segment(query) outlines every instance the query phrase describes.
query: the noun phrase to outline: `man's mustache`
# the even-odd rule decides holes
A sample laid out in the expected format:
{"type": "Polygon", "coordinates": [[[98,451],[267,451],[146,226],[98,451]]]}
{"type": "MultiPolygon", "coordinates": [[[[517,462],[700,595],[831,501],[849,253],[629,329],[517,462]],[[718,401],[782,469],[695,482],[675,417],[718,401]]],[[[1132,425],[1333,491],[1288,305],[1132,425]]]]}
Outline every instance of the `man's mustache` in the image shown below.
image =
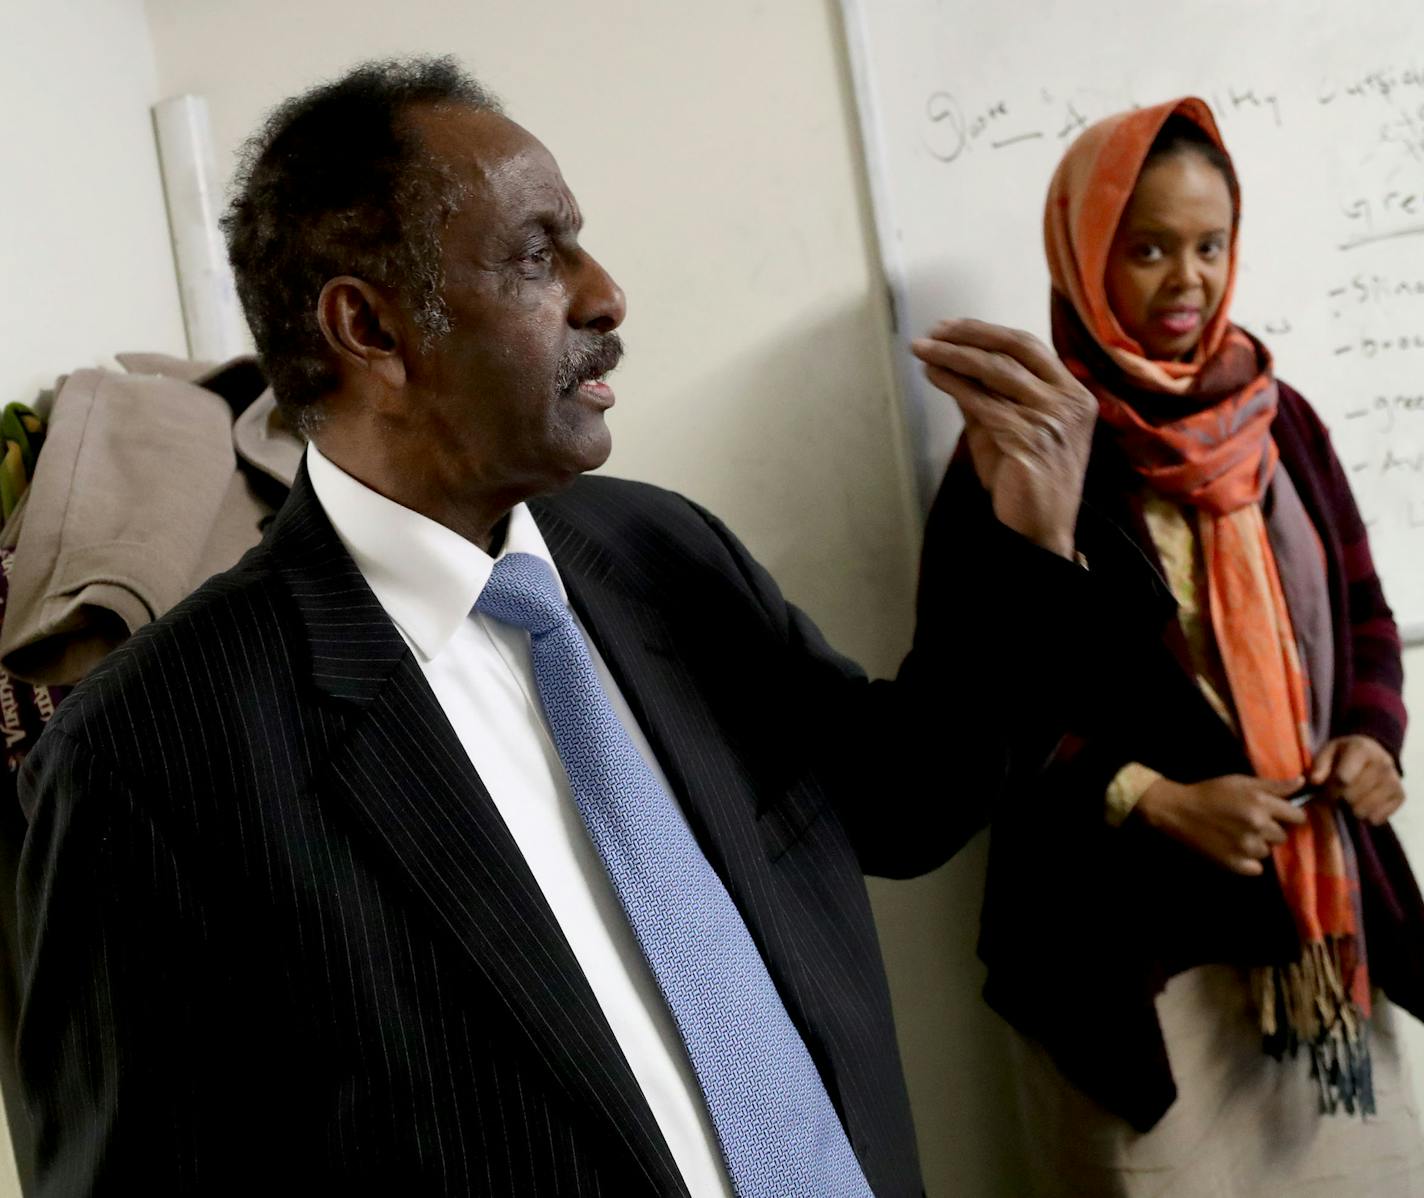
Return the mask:
{"type": "Polygon", "coordinates": [[[587,340],[577,343],[566,352],[560,361],[556,375],[556,389],[561,394],[572,393],[581,384],[604,376],[617,367],[624,353],[624,344],[616,331],[604,334],[595,334],[587,340]]]}

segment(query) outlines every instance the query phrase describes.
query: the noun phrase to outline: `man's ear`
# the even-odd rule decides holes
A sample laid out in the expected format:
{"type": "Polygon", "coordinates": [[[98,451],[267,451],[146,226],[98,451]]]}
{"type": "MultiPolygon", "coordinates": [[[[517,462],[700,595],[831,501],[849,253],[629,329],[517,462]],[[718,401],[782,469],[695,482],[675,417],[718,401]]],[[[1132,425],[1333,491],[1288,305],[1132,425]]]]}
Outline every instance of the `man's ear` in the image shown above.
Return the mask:
{"type": "Polygon", "coordinates": [[[370,374],[390,388],[400,388],[406,380],[400,313],[388,296],[367,282],[351,276],[338,276],[325,282],[317,302],[317,317],[324,336],[333,353],[354,369],[370,374]]]}

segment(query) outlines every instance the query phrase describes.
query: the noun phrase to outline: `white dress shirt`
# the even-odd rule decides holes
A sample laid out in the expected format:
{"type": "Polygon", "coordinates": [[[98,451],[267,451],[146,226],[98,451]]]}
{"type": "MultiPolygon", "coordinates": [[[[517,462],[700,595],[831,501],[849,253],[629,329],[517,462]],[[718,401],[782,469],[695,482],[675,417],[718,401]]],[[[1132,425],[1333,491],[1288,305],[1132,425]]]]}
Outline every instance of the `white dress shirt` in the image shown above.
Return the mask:
{"type": "MultiPolygon", "coordinates": [[[[337,535],[409,647],[525,859],[586,976],[694,1198],[731,1198],[732,1191],[706,1108],[680,1036],[579,813],[537,695],[527,633],[472,611],[496,560],[453,531],[376,493],[332,464],[312,444],[305,455],[312,486],[337,535]]],[[[608,699],[636,746],[669,794],[668,782],[598,650],[578,624],[608,699]]],[[[528,508],[514,507],[501,553],[522,552],[540,557],[559,574],[528,508]]]]}

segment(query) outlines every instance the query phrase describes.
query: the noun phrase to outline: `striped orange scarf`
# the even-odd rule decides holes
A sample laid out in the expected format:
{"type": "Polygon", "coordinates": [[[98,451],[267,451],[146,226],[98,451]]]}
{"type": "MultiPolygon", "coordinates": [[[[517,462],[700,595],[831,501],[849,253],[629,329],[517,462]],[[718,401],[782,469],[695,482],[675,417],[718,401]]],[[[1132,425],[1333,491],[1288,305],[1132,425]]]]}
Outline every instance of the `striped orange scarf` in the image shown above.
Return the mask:
{"type": "MultiPolygon", "coordinates": [[[[1120,325],[1108,302],[1104,275],[1110,247],[1151,144],[1170,115],[1186,115],[1222,144],[1206,103],[1190,98],[1113,117],[1090,128],[1070,147],[1050,186],[1044,232],[1054,291],[1054,342],[1068,367],[1092,390],[1133,467],[1155,490],[1195,509],[1206,576],[1209,613],[1249,761],[1259,777],[1286,780],[1306,775],[1313,756],[1306,677],[1261,506],[1279,459],[1271,432],[1278,393],[1265,347],[1226,319],[1235,273],[1235,241],[1227,290],[1190,362],[1152,361],[1120,325]]],[[[1362,1020],[1370,1014],[1370,994],[1359,915],[1359,883],[1347,834],[1333,805],[1319,799],[1305,807],[1309,819],[1272,850],[1277,877],[1294,917],[1302,947],[1299,961],[1258,972],[1257,994],[1267,1043],[1306,1043],[1313,1051],[1327,1107],[1338,1098],[1372,1108],[1362,1020]]]]}

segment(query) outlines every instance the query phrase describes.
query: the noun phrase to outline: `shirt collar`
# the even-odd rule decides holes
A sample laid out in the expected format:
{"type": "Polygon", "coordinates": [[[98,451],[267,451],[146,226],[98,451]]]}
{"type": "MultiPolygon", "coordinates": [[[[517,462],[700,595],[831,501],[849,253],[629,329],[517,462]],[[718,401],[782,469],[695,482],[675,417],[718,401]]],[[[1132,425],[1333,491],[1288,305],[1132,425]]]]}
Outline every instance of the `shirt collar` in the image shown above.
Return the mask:
{"type": "MultiPolygon", "coordinates": [[[[424,660],[430,661],[443,650],[462,621],[468,617],[498,560],[450,529],[375,492],[326,459],[312,443],[305,449],[308,473],[316,495],[336,533],[380,603],[405,638],[424,660]]],[[[521,552],[537,556],[550,565],[565,603],[568,598],[557,568],[528,507],[521,503],[511,510],[501,554],[521,552]]]]}

